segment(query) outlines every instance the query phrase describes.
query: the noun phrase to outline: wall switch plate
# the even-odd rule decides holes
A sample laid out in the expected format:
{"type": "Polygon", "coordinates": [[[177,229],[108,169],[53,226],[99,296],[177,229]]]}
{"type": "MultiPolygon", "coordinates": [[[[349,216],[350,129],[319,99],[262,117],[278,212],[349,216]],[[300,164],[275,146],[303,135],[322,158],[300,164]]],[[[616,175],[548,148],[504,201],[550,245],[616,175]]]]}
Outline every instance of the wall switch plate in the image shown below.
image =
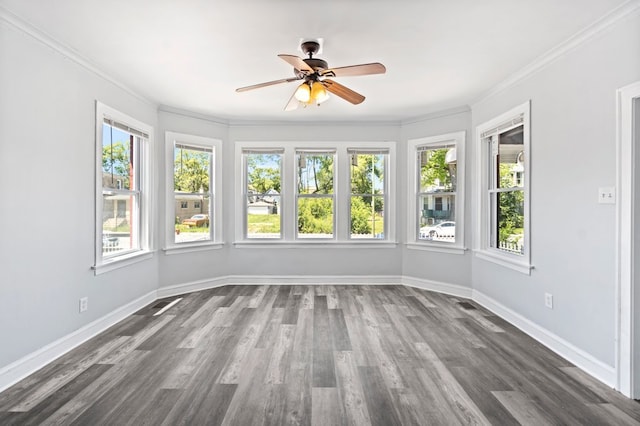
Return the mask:
{"type": "Polygon", "coordinates": [[[88,310],[88,297],[84,297],[79,299],[79,312],[82,313],[88,310]]]}
{"type": "Polygon", "coordinates": [[[598,202],[602,204],[616,204],[616,196],[615,187],[600,187],[598,190],[598,202]]]}
{"type": "Polygon", "coordinates": [[[550,309],[553,309],[553,298],[552,294],[548,293],[545,293],[545,306],[550,309]]]}

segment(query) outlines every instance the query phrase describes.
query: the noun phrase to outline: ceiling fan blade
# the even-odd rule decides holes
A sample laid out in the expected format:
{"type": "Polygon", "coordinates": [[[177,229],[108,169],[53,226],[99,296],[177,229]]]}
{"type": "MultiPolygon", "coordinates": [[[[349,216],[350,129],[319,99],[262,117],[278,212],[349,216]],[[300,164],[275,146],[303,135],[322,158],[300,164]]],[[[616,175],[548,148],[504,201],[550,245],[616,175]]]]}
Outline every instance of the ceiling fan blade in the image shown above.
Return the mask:
{"type": "Polygon", "coordinates": [[[297,56],[293,55],[283,54],[279,54],[278,56],[285,61],[291,65],[296,69],[301,71],[305,71],[309,73],[314,73],[314,70],[309,65],[305,63],[303,59],[297,56]]]}
{"type": "Polygon", "coordinates": [[[334,81],[327,79],[321,81],[322,85],[331,93],[353,104],[359,104],[366,100],[364,96],[334,81]]]}
{"type": "Polygon", "coordinates": [[[290,111],[294,110],[298,108],[300,102],[298,100],[295,96],[295,90],[293,94],[286,105],[284,109],[286,111],[290,111]]]}
{"type": "Polygon", "coordinates": [[[236,89],[236,92],[243,92],[255,89],[269,86],[284,83],[300,80],[300,78],[294,77],[290,78],[288,78],[277,80],[261,83],[236,89]]]}
{"type": "Polygon", "coordinates": [[[322,75],[338,77],[349,76],[356,76],[378,74],[383,74],[386,72],[386,68],[383,64],[379,63],[367,63],[369,64],[364,64],[341,67],[334,68],[328,69],[322,72],[322,75]]]}

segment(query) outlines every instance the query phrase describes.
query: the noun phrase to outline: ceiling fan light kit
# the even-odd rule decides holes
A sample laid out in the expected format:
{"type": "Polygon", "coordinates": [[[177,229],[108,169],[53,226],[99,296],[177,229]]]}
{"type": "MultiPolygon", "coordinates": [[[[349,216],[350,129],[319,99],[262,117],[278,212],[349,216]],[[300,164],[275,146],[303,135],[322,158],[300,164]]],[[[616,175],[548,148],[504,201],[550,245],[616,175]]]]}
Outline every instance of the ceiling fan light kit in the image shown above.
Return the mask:
{"type": "Polygon", "coordinates": [[[283,60],[293,66],[295,78],[286,78],[239,88],[235,91],[241,92],[288,82],[303,80],[294,93],[285,107],[285,111],[295,110],[299,105],[306,106],[312,104],[319,105],[329,99],[329,92],[355,105],[363,102],[366,97],[326,77],[355,76],[377,74],[382,74],[386,72],[386,68],[380,63],[371,63],[334,68],[330,68],[325,60],[313,57],[320,47],[318,41],[302,41],[301,50],[309,57],[304,59],[294,55],[283,54],[277,55],[283,60]]]}

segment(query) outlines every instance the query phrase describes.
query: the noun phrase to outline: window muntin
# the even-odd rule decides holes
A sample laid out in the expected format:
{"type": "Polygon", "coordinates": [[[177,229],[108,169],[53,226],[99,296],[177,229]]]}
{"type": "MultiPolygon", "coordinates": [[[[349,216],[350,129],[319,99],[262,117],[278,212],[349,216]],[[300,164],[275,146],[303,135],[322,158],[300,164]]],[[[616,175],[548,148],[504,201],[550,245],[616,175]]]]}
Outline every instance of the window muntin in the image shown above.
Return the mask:
{"type": "Polygon", "coordinates": [[[420,146],[416,148],[416,158],[418,175],[416,185],[419,189],[417,196],[417,203],[419,210],[417,225],[417,237],[419,241],[427,241],[451,243],[456,243],[456,217],[457,167],[457,152],[455,143],[449,143],[420,146]]]}
{"type": "Polygon", "coordinates": [[[264,151],[246,150],[243,152],[245,209],[244,213],[245,227],[245,237],[249,239],[282,239],[281,191],[283,150],[264,151]]]}
{"type": "Polygon", "coordinates": [[[384,151],[350,150],[350,213],[349,217],[350,231],[350,239],[384,239],[386,234],[385,221],[386,190],[385,181],[389,153],[384,151]]]}
{"type": "Polygon", "coordinates": [[[297,201],[296,205],[297,217],[297,238],[334,238],[335,218],[335,194],[334,183],[335,151],[311,151],[299,150],[296,152],[297,178],[296,193],[297,201]]]}
{"type": "Polygon", "coordinates": [[[488,195],[490,207],[489,246],[503,252],[519,256],[524,256],[525,238],[524,232],[525,216],[525,193],[524,182],[526,178],[526,173],[524,159],[524,126],[521,124],[515,127],[500,131],[486,137],[489,154],[489,165],[488,169],[489,179],[488,195]]]}
{"type": "Polygon", "coordinates": [[[213,240],[214,227],[210,225],[214,219],[213,214],[213,147],[175,141],[173,151],[173,194],[175,209],[175,222],[174,243],[179,244],[213,240]]]}

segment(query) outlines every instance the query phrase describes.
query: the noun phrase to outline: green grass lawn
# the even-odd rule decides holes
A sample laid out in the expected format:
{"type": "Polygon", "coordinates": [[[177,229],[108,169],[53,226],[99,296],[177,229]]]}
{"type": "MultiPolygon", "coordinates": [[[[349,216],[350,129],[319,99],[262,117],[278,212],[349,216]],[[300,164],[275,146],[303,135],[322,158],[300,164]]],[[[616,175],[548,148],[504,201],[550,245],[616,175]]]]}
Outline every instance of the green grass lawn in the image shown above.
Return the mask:
{"type": "Polygon", "coordinates": [[[262,215],[248,214],[248,233],[251,234],[274,233],[280,233],[280,215],[274,214],[262,215]]]}

